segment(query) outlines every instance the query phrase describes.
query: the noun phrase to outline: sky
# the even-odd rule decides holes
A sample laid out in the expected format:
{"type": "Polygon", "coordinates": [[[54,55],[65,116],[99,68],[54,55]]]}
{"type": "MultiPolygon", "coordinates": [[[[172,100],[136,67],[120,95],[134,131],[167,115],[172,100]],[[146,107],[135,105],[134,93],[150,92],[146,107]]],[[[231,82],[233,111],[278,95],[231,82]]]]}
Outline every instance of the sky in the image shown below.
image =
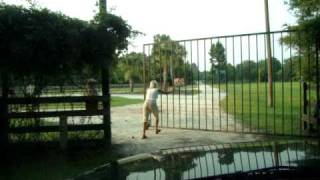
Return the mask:
{"type": "MultiPolygon", "coordinates": [[[[168,34],[171,38],[175,40],[206,37],[246,33],[259,32],[265,31],[264,0],[107,0],[108,11],[120,16],[130,24],[133,29],[144,33],[145,35],[132,40],[129,49],[131,51],[142,51],[143,43],[151,43],[155,34],[168,34]]],[[[69,16],[78,18],[84,20],[91,20],[97,9],[96,4],[96,0],[36,0],[39,6],[47,8],[53,11],[58,11],[69,16]]],[[[288,10],[288,6],[284,4],[284,0],[269,0],[270,16],[270,26],[271,30],[282,30],[284,24],[294,24],[296,20],[288,10]]],[[[0,0],[8,4],[13,4],[26,5],[26,0],[0,0]]]]}

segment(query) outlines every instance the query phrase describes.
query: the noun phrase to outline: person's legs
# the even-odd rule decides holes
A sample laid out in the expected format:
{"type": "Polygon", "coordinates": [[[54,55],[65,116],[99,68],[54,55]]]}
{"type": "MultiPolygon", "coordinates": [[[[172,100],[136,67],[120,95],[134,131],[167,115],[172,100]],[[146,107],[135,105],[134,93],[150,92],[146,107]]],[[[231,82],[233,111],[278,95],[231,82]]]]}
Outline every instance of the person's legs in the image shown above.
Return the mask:
{"type": "Polygon", "coordinates": [[[152,112],[155,119],[155,123],[156,127],[155,133],[158,134],[161,130],[159,128],[159,111],[157,105],[158,104],[153,104],[152,107],[152,112]]]}
{"type": "Polygon", "coordinates": [[[142,139],[143,139],[147,138],[146,134],[147,126],[147,119],[149,115],[149,111],[148,104],[146,101],[143,106],[143,130],[142,139]]]}

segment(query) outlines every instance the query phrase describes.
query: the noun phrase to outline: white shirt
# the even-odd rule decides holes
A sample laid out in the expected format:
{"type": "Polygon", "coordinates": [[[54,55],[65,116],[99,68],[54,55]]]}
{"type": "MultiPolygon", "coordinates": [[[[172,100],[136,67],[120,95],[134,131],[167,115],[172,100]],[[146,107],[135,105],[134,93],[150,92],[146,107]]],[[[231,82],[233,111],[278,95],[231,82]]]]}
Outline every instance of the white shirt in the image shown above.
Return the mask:
{"type": "Polygon", "coordinates": [[[147,91],[146,96],[146,100],[149,101],[156,102],[158,97],[159,91],[157,88],[148,88],[147,91]]]}

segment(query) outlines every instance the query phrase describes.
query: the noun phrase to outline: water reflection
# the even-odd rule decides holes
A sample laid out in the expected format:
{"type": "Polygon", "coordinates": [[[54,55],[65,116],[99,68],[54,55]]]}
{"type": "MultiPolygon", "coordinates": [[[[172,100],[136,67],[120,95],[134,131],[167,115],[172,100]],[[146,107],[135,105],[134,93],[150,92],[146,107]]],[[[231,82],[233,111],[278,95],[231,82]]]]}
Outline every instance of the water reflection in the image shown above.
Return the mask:
{"type": "Polygon", "coordinates": [[[301,142],[297,142],[295,143],[280,143],[275,146],[273,143],[257,143],[230,145],[220,145],[204,147],[178,149],[176,150],[169,150],[162,154],[162,158],[157,160],[153,159],[145,160],[123,165],[120,170],[121,174],[120,179],[185,179],[189,179],[228,174],[239,172],[245,172],[274,167],[278,164],[280,167],[294,167],[311,165],[310,162],[315,163],[311,166],[318,165],[314,162],[319,162],[319,149],[317,145],[301,142]],[[276,154],[274,150],[278,151],[276,154]]]}
{"type": "Polygon", "coordinates": [[[248,172],[276,167],[319,167],[320,161],[319,144],[309,141],[300,141],[298,142],[270,142],[226,144],[192,147],[187,147],[163,150],[154,154],[149,158],[145,158],[142,160],[135,160],[113,166],[110,168],[87,174],[86,176],[90,179],[129,179],[127,180],[148,179],[162,180],[171,179],[190,179],[215,176],[218,176],[240,172],[248,172]]]}

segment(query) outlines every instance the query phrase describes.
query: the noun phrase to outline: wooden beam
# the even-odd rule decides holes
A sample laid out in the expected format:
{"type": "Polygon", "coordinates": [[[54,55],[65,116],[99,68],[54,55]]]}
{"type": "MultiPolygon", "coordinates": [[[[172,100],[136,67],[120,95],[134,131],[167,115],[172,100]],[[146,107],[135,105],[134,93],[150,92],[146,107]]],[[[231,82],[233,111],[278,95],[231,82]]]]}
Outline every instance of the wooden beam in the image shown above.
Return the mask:
{"type": "Polygon", "coordinates": [[[20,97],[14,98],[10,98],[7,100],[8,104],[41,104],[48,103],[46,104],[53,103],[78,103],[85,102],[88,100],[94,100],[103,102],[108,101],[108,98],[103,96],[63,96],[61,97],[48,97],[30,98],[18,98],[20,97]]]}
{"type": "Polygon", "coordinates": [[[13,118],[42,118],[51,117],[70,116],[86,116],[105,115],[105,114],[109,113],[103,110],[92,111],[80,110],[71,110],[69,111],[57,111],[39,112],[13,112],[8,114],[7,117],[8,118],[12,119],[13,118]]]}
{"type": "MultiPolygon", "coordinates": [[[[60,126],[58,125],[56,126],[49,126],[31,127],[23,127],[11,128],[9,129],[9,133],[17,134],[32,133],[39,133],[56,132],[60,132],[60,126]]],[[[69,125],[67,126],[68,132],[73,131],[80,131],[99,130],[103,130],[103,124],[87,124],[85,125],[69,125]]]]}

